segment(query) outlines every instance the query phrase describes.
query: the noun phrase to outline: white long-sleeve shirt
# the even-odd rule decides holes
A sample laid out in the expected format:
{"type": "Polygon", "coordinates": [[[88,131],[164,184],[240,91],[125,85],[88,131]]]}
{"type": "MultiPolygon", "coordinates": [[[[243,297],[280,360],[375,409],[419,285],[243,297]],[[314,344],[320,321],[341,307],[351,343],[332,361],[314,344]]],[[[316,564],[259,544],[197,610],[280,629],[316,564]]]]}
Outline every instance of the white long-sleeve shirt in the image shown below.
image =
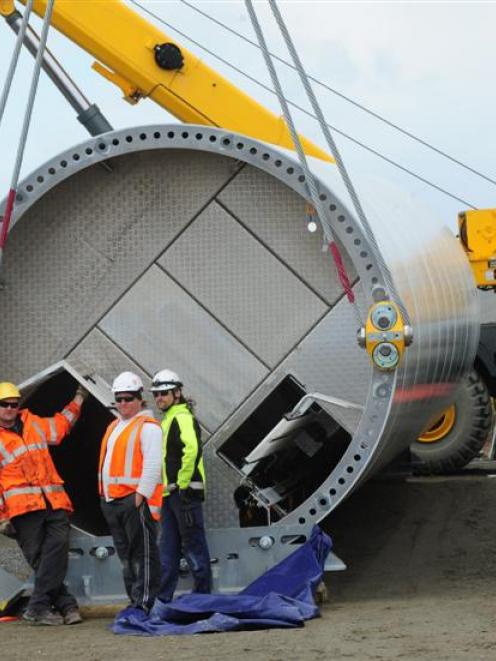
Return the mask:
{"type": "MultiPolygon", "coordinates": [[[[137,487],[137,491],[147,498],[151,497],[157,484],[162,478],[162,431],[159,425],[149,423],[145,423],[142,428],[140,436],[140,441],[143,458],[143,468],[140,480],[137,487]]],[[[108,488],[110,465],[113,452],[116,441],[119,436],[129,424],[139,416],[153,417],[152,410],[142,410],[131,418],[124,420],[121,417],[108,439],[106,453],[102,469],[102,481],[105,500],[108,502],[113,500],[108,494],[108,488]]]]}

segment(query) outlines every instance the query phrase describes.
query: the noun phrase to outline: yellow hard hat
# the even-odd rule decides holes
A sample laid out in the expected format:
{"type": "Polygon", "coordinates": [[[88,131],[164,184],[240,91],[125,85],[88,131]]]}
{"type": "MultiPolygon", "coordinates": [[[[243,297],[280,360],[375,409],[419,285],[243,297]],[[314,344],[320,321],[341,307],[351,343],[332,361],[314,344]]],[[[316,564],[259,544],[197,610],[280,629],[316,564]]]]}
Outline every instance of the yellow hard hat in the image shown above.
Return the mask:
{"type": "Polygon", "coordinates": [[[11,398],[20,398],[21,394],[15,384],[8,382],[0,382],[0,400],[11,398]]]}

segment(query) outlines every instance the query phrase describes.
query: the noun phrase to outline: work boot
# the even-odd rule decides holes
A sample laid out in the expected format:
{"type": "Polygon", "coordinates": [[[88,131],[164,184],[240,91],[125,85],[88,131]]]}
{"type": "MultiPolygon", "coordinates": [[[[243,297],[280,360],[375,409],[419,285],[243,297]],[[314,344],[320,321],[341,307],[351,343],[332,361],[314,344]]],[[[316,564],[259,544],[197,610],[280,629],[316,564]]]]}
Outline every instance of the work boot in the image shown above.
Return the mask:
{"type": "Polygon", "coordinates": [[[48,610],[37,613],[27,610],[23,614],[23,619],[30,624],[36,626],[56,626],[64,624],[64,620],[60,614],[48,610]]]}
{"type": "Polygon", "coordinates": [[[80,623],[84,620],[83,619],[78,609],[74,607],[70,609],[65,613],[63,617],[63,621],[65,625],[72,625],[80,623]]]}

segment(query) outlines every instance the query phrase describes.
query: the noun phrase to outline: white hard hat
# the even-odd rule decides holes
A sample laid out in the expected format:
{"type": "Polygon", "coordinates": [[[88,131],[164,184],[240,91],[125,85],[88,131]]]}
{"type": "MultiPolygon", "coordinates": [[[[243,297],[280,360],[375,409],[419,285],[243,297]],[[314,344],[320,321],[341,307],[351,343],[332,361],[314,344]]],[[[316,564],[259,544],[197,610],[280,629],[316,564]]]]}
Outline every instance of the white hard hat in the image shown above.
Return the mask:
{"type": "Polygon", "coordinates": [[[164,390],[172,390],[183,386],[182,382],[177,374],[171,370],[167,369],[163,369],[158,372],[154,375],[150,390],[153,392],[164,390]]]}
{"type": "Polygon", "coordinates": [[[123,392],[137,392],[143,390],[143,385],[142,381],[139,376],[129,371],[125,371],[117,376],[114,380],[112,386],[112,393],[123,392]]]}

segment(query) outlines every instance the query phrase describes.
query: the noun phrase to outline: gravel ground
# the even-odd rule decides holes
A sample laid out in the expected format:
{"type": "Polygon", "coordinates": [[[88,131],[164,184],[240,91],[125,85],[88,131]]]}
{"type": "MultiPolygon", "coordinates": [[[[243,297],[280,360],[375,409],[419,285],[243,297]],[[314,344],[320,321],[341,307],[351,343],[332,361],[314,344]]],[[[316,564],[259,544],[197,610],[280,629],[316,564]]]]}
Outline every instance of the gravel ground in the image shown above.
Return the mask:
{"type": "MultiPolygon", "coordinates": [[[[322,607],[322,617],[297,630],[277,630],[149,639],[140,637],[115,636],[107,629],[111,619],[88,612],[88,619],[78,627],[34,628],[19,622],[0,625],[1,649],[9,661],[43,658],[56,660],[74,658],[90,661],[118,658],[122,661],[140,658],[187,660],[201,657],[209,659],[298,660],[312,661],[323,658],[369,660],[403,659],[416,661],[465,659],[469,661],[496,659],[496,641],[494,593],[496,588],[496,521],[492,513],[496,492],[496,481],[471,475],[462,478],[432,479],[369,484],[354,495],[325,523],[334,538],[336,551],[349,565],[347,572],[326,577],[331,600],[322,607]]],[[[5,557],[5,544],[0,559],[5,557]]]]}
{"type": "Polygon", "coordinates": [[[77,627],[37,628],[20,623],[0,624],[0,639],[6,659],[13,661],[40,659],[58,660],[76,658],[85,661],[102,661],[114,658],[124,661],[142,658],[187,661],[200,658],[217,660],[241,658],[263,661],[315,661],[328,658],[338,661],[350,659],[363,660],[388,660],[396,659],[421,661],[460,660],[495,660],[496,634],[493,627],[494,617],[493,596],[480,585],[467,583],[463,590],[431,596],[419,595],[405,599],[376,597],[358,601],[333,600],[322,609],[322,617],[297,630],[277,630],[160,638],[116,636],[107,629],[111,619],[89,619],[77,627]]]}

